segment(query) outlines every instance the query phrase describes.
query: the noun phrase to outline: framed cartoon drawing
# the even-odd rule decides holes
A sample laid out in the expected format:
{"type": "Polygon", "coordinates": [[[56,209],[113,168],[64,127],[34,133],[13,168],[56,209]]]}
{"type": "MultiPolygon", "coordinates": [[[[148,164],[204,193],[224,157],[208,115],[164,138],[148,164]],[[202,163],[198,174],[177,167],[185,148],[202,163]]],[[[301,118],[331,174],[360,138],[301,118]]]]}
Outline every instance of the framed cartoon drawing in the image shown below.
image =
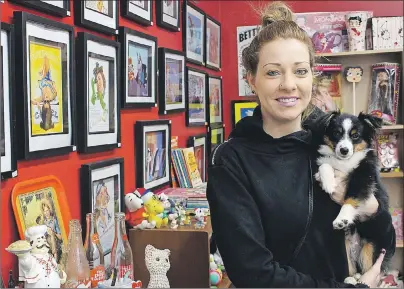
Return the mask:
{"type": "Polygon", "coordinates": [[[216,148],[218,146],[224,142],[224,132],[225,134],[224,127],[222,126],[218,126],[214,127],[208,127],[208,156],[210,157],[213,152],[216,148]]]}
{"type": "Polygon", "coordinates": [[[189,67],[187,67],[186,70],[187,71],[186,76],[186,126],[205,126],[207,123],[207,107],[206,103],[207,87],[207,74],[202,71],[189,67]]]}
{"type": "Polygon", "coordinates": [[[209,121],[210,125],[215,125],[222,124],[223,122],[223,106],[222,83],[222,77],[208,76],[208,86],[209,108],[209,121]]]}
{"type": "Polygon", "coordinates": [[[247,116],[252,116],[255,108],[259,104],[255,101],[249,100],[234,100],[231,102],[232,116],[232,127],[234,128],[238,121],[243,118],[247,116]]]}
{"type": "Polygon", "coordinates": [[[185,58],[183,52],[166,48],[159,47],[158,50],[159,83],[159,113],[164,114],[185,111],[185,87],[184,83],[185,69],[185,58]]]}
{"type": "Polygon", "coordinates": [[[156,2],[156,22],[158,26],[175,32],[180,31],[180,0],[163,0],[156,2]]]}
{"type": "Polygon", "coordinates": [[[195,157],[202,181],[202,182],[206,182],[206,173],[207,151],[208,147],[207,136],[206,134],[200,134],[202,135],[193,136],[189,137],[188,141],[187,142],[187,147],[194,147],[194,151],[195,157]]]}
{"type": "Polygon", "coordinates": [[[207,15],[206,18],[206,59],[205,63],[206,67],[216,70],[221,70],[221,25],[219,22],[207,15]]]}
{"type": "Polygon", "coordinates": [[[25,230],[32,226],[41,225],[45,225],[49,228],[47,236],[47,240],[50,247],[50,252],[55,258],[58,264],[61,264],[62,258],[62,247],[67,248],[68,225],[71,218],[66,196],[65,190],[59,179],[54,176],[46,176],[17,183],[13,188],[12,193],[12,205],[17,225],[20,238],[25,239],[25,230]]]}
{"type": "Polygon", "coordinates": [[[8,1],[16,3],[20,5],[21,5],[47,13],[58,16],[63,17],[70,16],[70,0],[28,0],[30,1],[24,0],[10,0],[8,1]]]}
{"type": "Polygon", "coordinates": [[[120,27],[119,34],[119,41],[121,44],[121,55],[123,60],[121,64],[122,84],[123,91],[121,100],[123,108],[145,108],[157,106],[157,47],[157,38],[153,36],[146,34],[124,27],[120,27]]]}
{"type": "MultiPolygon", "coordinates": [[[[119,19],[118,14],[118,1],[112,0],[83,0],[81,1],[75,1],[74,9],[74,13],[75,25],[80,26],[103,33],[113,35],[118,34],[119,19]]],[[[121,2],[127,2],[126,0],[121,2]]]]}
{"type": "Polygon", "coordinates": [[[205,13],[200,9],[194,5],[189,2],[191,1],[184,0],[183,5],[183,24],[185,27],[183,30],[183,48],[187,61],[200,65],[204,66],[205,54],[205,13]]]}
{"type": "Polygon", "coordinates": [[[138,187],[152,190],[171,183],[170,177],[171,163],[171,120],[155,120],[153,121],[136,121],[134,129],[135,133],[135,147],[136,169],[136,186],[138,187]]]}
{"type": "Polygon", "coordinates": [[[15,48],[16,56],[16,73],[19,77],[20,81],[16,88],[17,118],[19,153],[20,159],[33,159],[66,154],[76,150],[75,139],[75,89],[72,74],[74,70],[74,31],[73,27],[65,24],[20,11],[14,11],[16,43],[15,48]]]}
{"type": "Polygon", "coordinates": [[[79,32],[77,37],[76,48],[77,100],[77,112],[78,122],[81,124],[78,133],[78,151],[81,153],[89,153],[110,150],[121,146],[120,139],[120,101],[118,96],[120,95],[119,78],[120,50],[120,44],[115,41],[109,40],[83,32],[79,32]]]}
{"type": "Polygon", "coordinates": [[[1,179],[11,178],[17,176],[17,163],[15,129],[15,97],[14,90],[15,76],[13,66],[14,68],[14,28],[12,25],[1,22],[0,71],[0,110],[1,108],[0,116],[1,118],[0,123],[1,127],[0,130],[1,136],[0,140],[1,162],[1,179]]]}
{"type": "Polygon", "coordinates": [[[132,20],[140,24],[147,26],[152,26],[153,24],[152,18],[153,12],[153,0],[126,0],[124,1],[120,1],[121,5],[122,16],[132,20]]]}

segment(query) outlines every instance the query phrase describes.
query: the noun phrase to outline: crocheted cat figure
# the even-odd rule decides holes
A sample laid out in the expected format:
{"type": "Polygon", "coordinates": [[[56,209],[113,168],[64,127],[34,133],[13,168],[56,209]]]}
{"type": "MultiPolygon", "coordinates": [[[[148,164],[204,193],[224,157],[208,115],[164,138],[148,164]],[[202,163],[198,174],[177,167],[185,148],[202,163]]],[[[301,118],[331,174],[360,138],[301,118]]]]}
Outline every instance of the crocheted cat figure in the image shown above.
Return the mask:
{"type": "Polygon", "coordinates": [[[170,288],[169,281],[166,274],[170,268],[170,259],[169,261],[170,250],[166,249],[160,250],[151,245],[147,245],[145,249],[145,263],[150,275],[150,280],[147,288],[170,288]]]}

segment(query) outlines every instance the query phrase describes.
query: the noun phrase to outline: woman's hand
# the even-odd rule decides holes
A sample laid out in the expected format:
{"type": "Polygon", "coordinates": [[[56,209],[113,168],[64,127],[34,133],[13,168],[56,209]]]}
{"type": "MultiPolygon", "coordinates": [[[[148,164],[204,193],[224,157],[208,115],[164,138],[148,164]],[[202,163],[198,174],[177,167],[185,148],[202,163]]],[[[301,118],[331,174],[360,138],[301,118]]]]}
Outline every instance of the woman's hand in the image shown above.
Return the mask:
{"type": "Polygon", "coordinates": [[[381,278],[381,266],[386,253],[387,252],[383,249],[381,253],[373,266],[365,273],[364,273],[358,281],[359,282],[363,283],[369,286],[369,288],[377,288],[381,278]]]}

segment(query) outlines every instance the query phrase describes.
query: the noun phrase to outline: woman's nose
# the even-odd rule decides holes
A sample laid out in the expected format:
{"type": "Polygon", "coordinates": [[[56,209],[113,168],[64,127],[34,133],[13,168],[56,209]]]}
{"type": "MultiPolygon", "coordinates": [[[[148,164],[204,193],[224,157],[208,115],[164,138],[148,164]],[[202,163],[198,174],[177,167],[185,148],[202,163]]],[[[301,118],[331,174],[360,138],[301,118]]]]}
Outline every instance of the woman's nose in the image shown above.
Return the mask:
{"type": "Polygon", "coordinates": [[[296,90],[296,84],[294,75],[288,73],[286,74],[285,74],[282,80],[283,80],[280,86],[281,90],[289,91],[293,91],[296,90]]]}

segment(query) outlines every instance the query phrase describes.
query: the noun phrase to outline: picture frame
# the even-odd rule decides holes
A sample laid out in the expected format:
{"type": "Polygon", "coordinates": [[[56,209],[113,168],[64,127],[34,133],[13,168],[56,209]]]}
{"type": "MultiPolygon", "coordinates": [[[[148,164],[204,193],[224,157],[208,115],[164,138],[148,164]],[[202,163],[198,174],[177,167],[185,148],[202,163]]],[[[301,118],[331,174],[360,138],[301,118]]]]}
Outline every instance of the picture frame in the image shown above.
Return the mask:
{"type": "Polygon", "coordinates": [[[206,30],[205,38],[206,36],[205,45],[206,45],[205,52],[206,50],[205,57],[205,66],[208,68],[219,71],[221,70],[221,25],[218,21],[211,17],[206,14],[206,21],[205,28],[206,26],[205,32],[206,30]]]}
{"type": "MultiPolygon", "coordinates": [[[[106,265],[110,264],[110,255],[114,238],[114,230],[115,226],[114,219],[114,214],[120,212],[124,212],[124,158],[112,158],[109,159],[83,164],[80,169],[81,212],[81,219],[82,224],[86,224],[86,214],[91,213],[95,214],[94,220],[97,227],[97,231],[103,251],[106,265]]],[[[83,238],[86,233],[83,230],[83,238]]]]}
{"type": "Polygon", "coordinates": [[[192,63],[203,66],[205,65],[205,26],[206,22],[205,19],[206,15],[201,9],[197,7],[188,0],[184,0],[183,3],[183,23],[182,21],[184,27],[183,32],[183,51],[185,52],[186,60],[192,63]]]}
{"type": "Polygon", "coordinates": [[[20,56],[16,58],[15,73],[21,77],[21,85],[16,86],[17,135],[19,148],[19,159],[35,159],[60,155],[65,155],[76,150],[75,89],[73,75],[73,71],[75,71],[74,30],[72,26],[38,16],[26,12],[14,11],[15,35],[15,53],[20,56]]]}
{"type": "Polygon", "coordinates": [[[209,123],[212,127],[212,125],[219,125],[223,123],[223,109],[222,76],[214,76],[208,75],[208,93],[209,115],[209,123]]]}
{"type": "Polygon", "coordinates": [[[165,115],[169,113],[185,112],[185,58],[184,53],[180,51],[162,47],[158,47],[159,87],[159,114],[165,115]]]}
{"type": "Polygon", "coordinates": [[[47,240],[50,246],[50,251],[54,256],[59,265],[62,261],[62,247],[67,248],[68,242],[68,235],[69,223],[71,216],[66,197],[66,192],[60,180],[53,175],[49,175],[20,182],[13,187],[11,196],[12,206],[20,238],[25,240],[25,230],[31,226],[40,225],[45,225],[49,227],[52,233],[48,233],[47,240]]]}
{"type": "Polygon", "coordinates": [[[78,122],[82,124],[81,128],[78,132],[78,139],[77,144],[79,153],[92,153],[110,150],[121,147],[120,112],[120,71],[119,67],[120,63],[120,43],[84,32],[78,32],[76,42],[76,56],[77,112],[78,122]]]}
{"type": "Polygon", "coordinates": [[[156,37],[125,27],[120,27],[119,32],[119,41],[121,45],[121,55],[122,59],[121,66],[122,83],[121,85],[123,89],[121,103],[122,108],[149,108],[157,106],[157,83],[158,79],[157,74],[157,54],[158,40],[156,37]],[[138,69],[139,63],[139,55],[141,60],[141,69],[138,69]]]}
{"type": "Polygon", "coordinates": [[[127,0],[125,1],[120,1],[121,7],[122,16],[138,23],[145,26],[153,26],[153,1],[149,0],[127,0]]]}
{"type": "Polygon", "coordinates": [[[232,126],[234,129],[238,121],[247,116],[252,116],[253,112],[255,108],[258,104],[256,101],[252,100],[235,100],[231,101],[232,121],[232,126]]]}
{"type": "Polygon", "coordinates": [[[43,12],[51,14],[57,16],[61,17],[65,17],[70,16],[71,13],[70,8],[70,1],[68,0],[10,0],[8,1],[13,2],[19,5],[21,5],[43,12]]]}
{"type": "Polygon", "coordinates": [[[206,126],[208,117],[207,118],[208,111],[207,98],[206,96],[208,91],[207,88],[207,75],[204,71],[200,70],[190,67],[186,67],[186,80],[185,84],[186,92],[186,116],[186,125],[190,127],[191,126],[206,126]]]}
{"type": "Polygon", "coordinates": [[[145,121],[136,121],[134,128],[135,146],[136,168],[136,187],[152,190],[171,184],[171,120],[153,120],[145,121]]]}
{"type": "Polygon", "coordinates": [[[225,138],[225,127],[223,126],[214,126],[212,127],[208,127],[208,157],[210,158],[213,152],[216,148],[217,147],[224,142],[225,138]]]}
{"type": "Polygon", "coordinates": [[[180,0],[163,0],[161,1],[156,1],[156,23],[158,27],[164,28],[171,31],[178,32],[181,30],[180,25],[180,0]]]}
{"type": "Polygon", "coordinates": [[[208,138],[207,134],[201,134],[189,137],[187,143],[187,147],[194,147],[194,151],[195,157],[198,167],[202,181],[202,182],[206,182],[207,180],[206,175],[207,177],[207,162],[208,142],[208,138]]]}
{"type": "Polygon", "coordinates": [[[79,26],[102,33],[110,35],[114,35],[118,34],[119,21],[118,8],[118,1],[113,0],[111,1],[101,1],[83,0],[75,2],[74,9],[74,21],[75,25],[79,26]]]}
{"type": "Polygon", "coordinates": [[[14,67],[15,56],[14,51],[15,47],[14,42],[14,25],[1,22],[1,31],[0,66],[0,104],[1,110],[0,115],[2,118],[0,122],[1,124],[0,148],[1,160],[1,179],[3,180],[17,176],[17,167],[16,132],[15,94],[15,76],[13,67],[14,67]]]}

